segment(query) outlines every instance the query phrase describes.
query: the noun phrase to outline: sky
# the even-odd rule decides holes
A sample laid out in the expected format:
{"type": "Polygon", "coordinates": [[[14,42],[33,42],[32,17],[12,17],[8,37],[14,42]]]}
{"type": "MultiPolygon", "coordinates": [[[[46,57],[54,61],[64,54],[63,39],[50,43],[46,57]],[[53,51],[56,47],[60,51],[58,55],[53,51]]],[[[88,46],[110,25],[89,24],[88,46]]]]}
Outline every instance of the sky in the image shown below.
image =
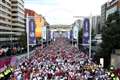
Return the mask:
{"type": "Polygon", "coordinates": [[[31,9],[35,11],[39,14],[40,14],[45,17],[48,23],[52,25],[55,24],[71,24],[75,22],[73,21],[77,18],[74,16],[88,16],[92,15],[93,16],[100,15],[101,13],[101,5],[108,1],[109,0],[25,0],[25,8],[31,9]]]}

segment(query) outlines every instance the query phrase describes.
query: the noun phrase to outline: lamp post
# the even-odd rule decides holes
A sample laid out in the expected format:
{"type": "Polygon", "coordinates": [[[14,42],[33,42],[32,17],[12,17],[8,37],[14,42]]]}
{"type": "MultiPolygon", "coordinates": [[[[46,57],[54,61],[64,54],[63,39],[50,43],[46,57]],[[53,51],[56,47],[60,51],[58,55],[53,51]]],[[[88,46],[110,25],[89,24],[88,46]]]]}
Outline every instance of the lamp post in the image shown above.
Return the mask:
{"type": "Polygon", "coordinates": [[[28,13],[26,16],[26,26],[27,38],[27,48],[28,60],[29,58],[29,32],[28,19],[28,13]]]}
{"type": "Polygon", "coordinates": [[[90,30],[89,41],[89,58],[91,58],[91,51],[92,47],[91,45],[92,37],[91,39],[92,35],[91,32],[92,34],[92,29],[91,31],[92,27],[92,16],[90,16],[90,27],[88,28],[90,28],[89,32],[90,30]]]}

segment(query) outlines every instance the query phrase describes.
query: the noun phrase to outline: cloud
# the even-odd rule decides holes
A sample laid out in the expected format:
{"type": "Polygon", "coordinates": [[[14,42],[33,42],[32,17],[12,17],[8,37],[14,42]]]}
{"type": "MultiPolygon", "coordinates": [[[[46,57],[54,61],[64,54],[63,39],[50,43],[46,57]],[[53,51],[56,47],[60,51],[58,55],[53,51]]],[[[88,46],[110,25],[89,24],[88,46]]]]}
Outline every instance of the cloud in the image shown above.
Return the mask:
{"type": "Polygon", "coordinates": [[[73,20],[73,16],[89,16],[92,12],[92,15],[100,15],[101,9],[101,5],[107,1],[108,0],[26,0],[25,3],[25,7],[28,8],[35,10],[36,12],[43,15],[47,19],[50,24],[72,24],[73,20]]]}

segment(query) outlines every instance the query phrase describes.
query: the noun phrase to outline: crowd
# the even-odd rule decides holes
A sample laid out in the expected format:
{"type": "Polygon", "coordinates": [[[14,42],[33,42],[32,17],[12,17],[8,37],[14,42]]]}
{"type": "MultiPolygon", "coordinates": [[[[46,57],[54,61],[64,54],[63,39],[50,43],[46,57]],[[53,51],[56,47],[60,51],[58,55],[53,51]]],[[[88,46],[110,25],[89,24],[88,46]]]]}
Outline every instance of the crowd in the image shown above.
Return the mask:
{"type": "MultiPolygon", "coordinates": [[[[78,50],[76,47],[72,47],[66,40],[67,39],[61,38],[59,38],[54,41],[56,42],[52,42],[50,45],[43,49],[41,49],[41,47],[36,48],[36,49],[30,57],[29,59],[26,57],[25,57],[18,61],[18,64],[15,66],[14,67],[15,70],[14,71],[10,77],[9,80],[113,80],[110,73],[104,69],[103,69],[101,65],[97,65],[91,60],[93,59],[89,59],[87,55],[83,52],[78,50]]],[[[118,80],[120,79],[115,79],[118,80]]]]}

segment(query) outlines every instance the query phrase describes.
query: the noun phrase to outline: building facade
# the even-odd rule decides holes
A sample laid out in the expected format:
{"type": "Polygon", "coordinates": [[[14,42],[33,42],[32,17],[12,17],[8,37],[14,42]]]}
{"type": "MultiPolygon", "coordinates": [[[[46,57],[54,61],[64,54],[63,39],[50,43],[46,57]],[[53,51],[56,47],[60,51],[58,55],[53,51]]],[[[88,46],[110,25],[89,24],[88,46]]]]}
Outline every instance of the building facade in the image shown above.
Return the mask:
{"type": "Polygon", "coordinates": [[[120,0],[113,0],[109,2],[107,2],[101,6],[101,31],[103,26],[104,28],[105,24],[105,23],[109,15],[115,13],[117,11],[119,11],[120,14],[120,0]]]}
{"type": "Polygon", "coordinates": [[[25,27],[24,14],[24,1],[22,0],[0,0],[0,46],[5,45],[12,44],[14,44],[18,43],[18,39],[19,37],[22,33],[23,32],[25,31],[25,27]]]}
{"type": "Polygon", "coordinates": [[[18,41],[20,36],[24,33],[25,33],[25,15],[24,10],[25,12],[24,5],[24,1],[22,0],[11,0],[11,4],[12,10],[11,8],[12,14],[12,19],[11,17],[12,21],[12,33],[15,33],[12,35],[13,41],[12,42],[16,43],[14,44],[19,44],[19,42],[18,41]]]}
{"type": "Polygon", "coordinates": [[[119,11],[120,13],[120,0],[113,0],[109,2],[106,2],[106,3],[102,5],[101,10],[101,18],[102,24],[104,24],[110,14],[112,14],[117,11],[119,11]]]}
{"type": "Polygon", "coordinates": [[[101,28],[100,24],[101,18],[100,16],[92,16],[92,29],[94,30],[94,34],[96,34],[100,33],[101,29],[100,26],[101,28]]]}
{"type": "Polygon", "coordinates": [[[11,22],[12,24],[11,17],[11,13],[12,15],[11,10],[11,1],[10,0],[6,0],[5,2],[5,0],[1,0],[0,3],[0,44],[2,45],[6,43],[9,43],[10,41],[10,36],[12,35],[11,31],[12,29],[12,25],[11,22]]]}
{"type": "Polygon", "coordinates": [[[107,7],[106,16],[106,20],[107,18],[110,14],[116,13],[114,12],[119,11],[120,14],[120,0],[112,0],[112,1],[107,3],[107,7]]]}
{"type": "Polygon", "coordinates": [[[102,5],[101,10],[101,30],[104,25],[105,27],[106,16],[107,4],[108,3],[106,3],[102,5]]]}

